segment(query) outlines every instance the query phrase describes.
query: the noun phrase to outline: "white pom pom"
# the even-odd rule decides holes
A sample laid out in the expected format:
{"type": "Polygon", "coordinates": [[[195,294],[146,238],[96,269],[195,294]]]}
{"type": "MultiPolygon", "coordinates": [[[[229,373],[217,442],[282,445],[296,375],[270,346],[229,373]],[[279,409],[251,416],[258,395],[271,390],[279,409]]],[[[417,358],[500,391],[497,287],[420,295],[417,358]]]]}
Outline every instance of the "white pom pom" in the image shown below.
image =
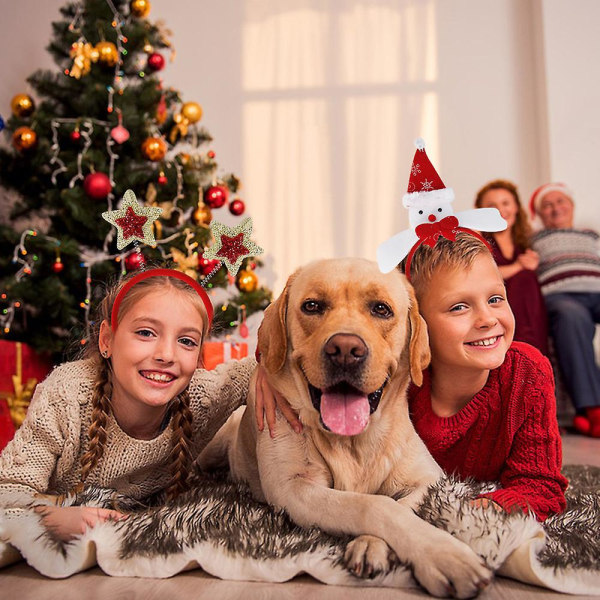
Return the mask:
{"type": "Polygon", "coordinates": [[[414,142],[415,145],[418,150],[424,150],[425,148],[425,142],[423,138],[422,137],[418,137],[414,142]]]}

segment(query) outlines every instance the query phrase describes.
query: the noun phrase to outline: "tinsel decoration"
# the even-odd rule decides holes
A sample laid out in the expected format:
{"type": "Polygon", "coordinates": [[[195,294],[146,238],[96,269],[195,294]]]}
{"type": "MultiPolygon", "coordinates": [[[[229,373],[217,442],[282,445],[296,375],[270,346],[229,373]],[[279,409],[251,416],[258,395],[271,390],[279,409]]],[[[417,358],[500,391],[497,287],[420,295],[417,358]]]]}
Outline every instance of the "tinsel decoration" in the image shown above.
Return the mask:
{"type": "Polygon", "coordinates": [[[70,56],[74,61],[72,66],[68,74],[72,77],[78,79],[86,75],[90,72],[92,62],[97,62],[99,57],[99,53],[98,49],[93,47],[90,43],[81,40],[72,44],[70,52],[70,56]]]}

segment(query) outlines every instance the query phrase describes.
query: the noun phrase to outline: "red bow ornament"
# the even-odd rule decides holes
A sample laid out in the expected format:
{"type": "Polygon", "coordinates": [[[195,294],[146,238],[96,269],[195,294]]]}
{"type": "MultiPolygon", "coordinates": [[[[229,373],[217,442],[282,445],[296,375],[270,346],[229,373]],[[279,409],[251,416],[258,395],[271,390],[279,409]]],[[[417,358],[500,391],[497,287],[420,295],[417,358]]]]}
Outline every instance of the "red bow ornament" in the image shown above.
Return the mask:
{"type": "Polygon", "coordinates": [[[419,239],[416,245],[424,244],[433,248],[441,235],[451,241],[455,241],[457,233],[460,229],[458,219],[454,216],[447,216],[441,220],[430,223],[423,223],[415,227],[415,231],[419,239]]]}

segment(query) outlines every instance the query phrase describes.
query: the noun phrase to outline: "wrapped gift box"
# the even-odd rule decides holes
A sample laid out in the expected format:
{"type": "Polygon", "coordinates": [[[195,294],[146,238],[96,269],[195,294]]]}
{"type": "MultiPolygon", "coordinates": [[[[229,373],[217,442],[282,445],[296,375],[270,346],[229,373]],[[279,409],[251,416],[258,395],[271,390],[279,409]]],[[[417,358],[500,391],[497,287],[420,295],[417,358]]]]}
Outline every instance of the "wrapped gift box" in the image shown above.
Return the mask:
{"type": "Polygon", "coordinates": [[[51,363],[49,359],[39,355],[25,343],[1,340],[0,345],[0,450],[8,443],[14,434],[15,428],[19,426],[24,418],[30,400],[36,384],[44,379],[51,369],[51,363]]]}
{"type": "Polygon", "coordinates": [[[248,356],[248,345],[245,343],[216,341],[209,341],[204,343],[202,352],[204,368],[208,370],[212,370],[218,365],[233,359],[240,359],[248,356]]]}
{"type": "Polygon", "coordinates": [[[0,397],[0,452],[12,438],[15,432],[15,427],[11,418],[10,413],[6,399],[0,397]]]}

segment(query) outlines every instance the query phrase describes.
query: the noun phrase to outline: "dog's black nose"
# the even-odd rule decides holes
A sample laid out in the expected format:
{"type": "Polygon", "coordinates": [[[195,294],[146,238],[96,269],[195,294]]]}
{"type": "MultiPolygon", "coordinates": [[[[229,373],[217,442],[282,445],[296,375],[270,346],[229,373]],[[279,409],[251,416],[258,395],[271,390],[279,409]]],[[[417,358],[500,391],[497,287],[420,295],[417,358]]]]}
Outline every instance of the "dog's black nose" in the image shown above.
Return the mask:
{"type": "Polygon", "coordinates": [[[325,354],[336,366],[345,367],[357,366],[365,360],[368,354],[368,349],[364,341],[356,335],[350,334],[335,334],[325,343],[324,350],[325,354]]]}

